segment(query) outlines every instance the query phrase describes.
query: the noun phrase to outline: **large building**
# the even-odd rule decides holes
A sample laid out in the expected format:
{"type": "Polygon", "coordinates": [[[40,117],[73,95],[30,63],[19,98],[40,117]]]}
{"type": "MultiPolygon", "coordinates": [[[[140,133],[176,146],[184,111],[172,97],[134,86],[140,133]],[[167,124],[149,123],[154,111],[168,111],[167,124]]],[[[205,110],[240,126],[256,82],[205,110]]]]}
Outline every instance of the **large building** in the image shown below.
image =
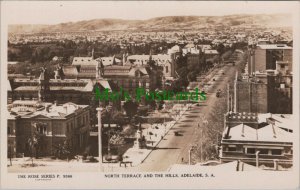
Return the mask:
{"type": "Polygon", "coordinates": [[[264,72],[267,70],[276,70],[278,61],[287,65],[287,71],[290,72],[292,71],[292,47],[288,46],[285,44],[264,44],[260,45],[256,45],[258,46],[254,49],[249,50],[250,57],[249,55],[248,66],[248,70],[249,76],[257,71],[260,72],[264,72]]]}
{"type": "Polygon", "coordinates": [[[175,70],[176,68],[176,53],[172,54],[168,54],[146,55],[131,55],[126,58],[126,60],[134,65],[140,66],[144,66],[149,65],[150,62],[153,61],[153,63],[157,66],[161,68],[163,76],[166,79],[173,80],[176,76],[175,70]]]}
{"type": "Polygon", "coordinates": [[[229,102],[229,105],[234,105],[229,110],[236,112],[242,112],[273,113],[292,114],[292,100],[293,102],[292,93],[292,76],[290,75],[284,78],[280,75],[273,74],[276,72],[274,71],[268,71],[264,73],[257,72],[250,78],[246,77],[243,79],[237,78],[234,82],[234,88],[233,93],[229,102]]]}
{"type": "Polygon", "coordinates": [[[71,152],[74,154],[82,153],[86,150],[89,141],[90,119],[90,107],[87,105],[79,105],[72,103],[66,103],[61,105],[54,103],[55,104],[31,100],[20,100],[18,101],[14,101],[8,108],[10,113],[8,119],[7,132],[8,130],[8,156],[14,157],[21,154],[25,156],[31,156],[32,150],[29,143],[29,139],[35,137],[38,143],[34,151],[34,155],[41,156],[51,156],[55,154],[59,147],[67,143],[71,152]]]}
{"type": "MultiPolygon", "coordinates": [[[[56,101],[59,103],[73,102],[77,104],[85,104],[89,105],[93,95],[94,87],[97,84],[105,88],[111,89],[112,82],[102,79],[97,80],[85,79],[65,79],[65,77],[57,76],[56,74],[55,79],[50,79],[46,70],[42,70],[41,74],[39,78],[14,78],[9,81],[10,88],[8,91],[8,103],[11,103],[16,100],[39,100],[48,102],[52,102],[56,101]]],[[[93,74],[96,75],[96,72],[93,74]]]]}
{"type": "Polygon", "coordinates": [[[255,50],[250,49],[248,64],[246,65],[245,74],[242,74],[242,79],[238,79],[237,76],[234,84],[234,94],[232,100],[234,105],[232,109],[228,109],[237,112],[247,112],[268,113],[266,112],[275,113],[289,114],[293,113],[292,106],[293,99],[292,94],[293,87],[292,64],[292,48],[286,45],[270,44],[266,44],[262,45],[258,45],[255,50]]]}
{"type": "Polygon", "coordinates": [[[155,71],[154,71],[148,66],[137,66],[127,65],[123,66],[111,65],[113,66],[108,66],[103,69],[103,73],[102,77],[111,81],[113,81],[115,85],[121,87],[129,92],[135,92],[136,88],[143,88],[147,90],[152,90],[156,88],[156,76],[155,71]]]}
{"type": "Polygon", "coordinates": [[[63,72],[63,76],[64,76],[69,79],[74,79],[72,78],[79,79],[95,79],[96,77],[96,71],[98,66],[101,65],[101,68],[108,66],[115,65],[120,65],[122,64],[121,60],[118,59],[113,56],[114,57],[102,57],[95,59],[93,57],[74,57],[73,60],[72,65],[62,67],[63,72]]]}
{"type": "Polygon", "coordinates": [[[237,160],[260,167],[266,167],[279,168],[277,167],[287,168],[292,166],[293,150],[293,134],[291,128],[290,115],[286,115],[278,114],[279,115],[266,114],[258,115],[254,113],[232,113],[230,112],[225,115],[225,127],[221,143],[221,150],[220,154],[221,162],[225,163],[237,160]]]}

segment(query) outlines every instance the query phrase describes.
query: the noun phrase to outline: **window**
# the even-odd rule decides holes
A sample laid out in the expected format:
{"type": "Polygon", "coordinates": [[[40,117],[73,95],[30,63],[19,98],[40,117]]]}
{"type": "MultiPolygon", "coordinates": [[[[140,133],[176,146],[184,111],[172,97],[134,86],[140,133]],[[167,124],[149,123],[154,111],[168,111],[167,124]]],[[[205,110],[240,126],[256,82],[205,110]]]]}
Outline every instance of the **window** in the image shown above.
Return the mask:
{"type": "Polygon", "coordinates": [[[268,149],[259,149],[260,153],[258,154],[268,154],[268,149]]]}
{"type": "Polygon", "coordinates": [[[45,125],[39,125],[38,127],[37,125],[37,130],[39,133],[40,134],[46,134],[46,129],[47,129],[45,125]]]}
{"type": "Polygon", "coordinates": [[[273,149],[272,151],[272,155],[281,155],[282,154],[282,150],[278,149],[273,149]]]}
{"type": "Polygon", "coordinates": [[[168,66],[166,66],[166,73],[168,73],[168,66]]]}
{"type": "Polygon", "coordinates": [[[233,151],[231,152],[237,151],[236,147],[228,147],[228,151],[233,151]]]}
{"type": "Polygon", "coordinates": [[[247,148],[247,154],[255,154],[255,148],[247,148]]]}
{"type": "Polygon", "coordinates": [[[7,132],[8,135],[12,134],[12,131],[10,126],[9,127],[8,125],[7,132]]]}

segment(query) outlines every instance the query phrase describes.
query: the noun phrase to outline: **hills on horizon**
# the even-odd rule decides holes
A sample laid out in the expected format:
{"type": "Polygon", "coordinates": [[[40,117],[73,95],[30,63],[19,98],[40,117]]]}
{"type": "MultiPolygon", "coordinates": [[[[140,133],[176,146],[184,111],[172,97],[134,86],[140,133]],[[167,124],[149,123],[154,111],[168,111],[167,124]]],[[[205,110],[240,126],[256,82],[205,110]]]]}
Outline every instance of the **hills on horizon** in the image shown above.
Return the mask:
{"type": "Polygon", "coordinates": [[[292,22],[291,15],[285,14],[241,14],[239,15],[215,16],[172,16],[158,17],[145,20],[134,20],[112,19],[97,19],[63,23],[51,25],[39,25],[41,24],[33,25],[29,24],[21,25],[9,25],[8,30],[9,34],[24,33],[50,33],[63,32],[86,31],[121,31],[125,30],[134,31],[160,31],[185,30],[192,30],[215,26],[241,26],[250,24],[259,26],[270,27],[292,27],[292,22]]]}

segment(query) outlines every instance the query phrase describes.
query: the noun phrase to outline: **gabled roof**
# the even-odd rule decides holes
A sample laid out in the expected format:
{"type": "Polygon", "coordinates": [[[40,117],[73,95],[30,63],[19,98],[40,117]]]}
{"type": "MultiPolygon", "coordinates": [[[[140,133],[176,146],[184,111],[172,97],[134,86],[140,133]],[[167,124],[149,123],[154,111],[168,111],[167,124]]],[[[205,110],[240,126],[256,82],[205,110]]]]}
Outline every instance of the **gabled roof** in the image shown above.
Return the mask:
{"type": "Polygon", "coordinates": [[[95,65],[95,66],[99,63],[91,57],[74,57],[72,63],[72,65],[95,65]]]}
{"type": "Polygon", "coordinates": [[[100,80],[95,80],[93,84],[93,86],[97,83],[101,85],[103,88],[104,89],[115,90],[113,89],[112,88],[112,87],[109,81],[108,81],[104,79],[98,79],[100,80]]]}
{"type": "MultiPolygon", "coordinates": [[[[230,128],[229,134],[230,138],[230,140],[238,140],[253,141],[258,140],[257,130],[249,126],[244,124],[241,124],[230,128]]],[[[226,126],[224,133],[225,135],[228,132],[229,128],[227,127],[226,126]]]]}
{"type": "Polygon", "coordinates": [[[268,125],[259,129],[258,130],[259,139],[262,141],[268,141],[285,142],[292,142],[294,137],[293,138],[293,133],[292,133],[285,131],[274,125],[268,125]]]}
{"type": "Polygon", "coordinates": [[[78,72],[76,66],[72,65],[68,66],[64,66],[63,69],[62,67],[64,75],[67,76],[77,76],[78,74],[78,72]]]}
{"type": "Polygon", "coordinates": [[[195,46],[195,44],[190,43],[186,45],[185,44],[184,48],[194,48],[195,46]]]}
{"type": "Polygon", "coordinates": [[[219,54],[217,50],[213,50],[209,49],[211,50],[205,49],[204,52],[206,54],[219,54]]]}
{"type": "MultiPolygon", "coordinates": [[[[292,142],[293,137],[293,133],[288,132],[274,125],[268,125],[263,127],[259,129],[255,129],[249,126],[244,124],[241,124],[230,128],[229,135],[229,140],[246,141],[256,141],[277,142],[292,142]]],[[[229,128],[227,126],[223,134],[224,135],[228,132],[229,128]]]]}

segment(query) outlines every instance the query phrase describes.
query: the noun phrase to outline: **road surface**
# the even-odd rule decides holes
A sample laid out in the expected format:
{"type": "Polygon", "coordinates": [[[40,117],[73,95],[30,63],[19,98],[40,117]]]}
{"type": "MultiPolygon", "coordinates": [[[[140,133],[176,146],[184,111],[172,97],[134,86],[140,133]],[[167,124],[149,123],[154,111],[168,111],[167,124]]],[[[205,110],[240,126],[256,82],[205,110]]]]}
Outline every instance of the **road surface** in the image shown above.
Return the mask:
{"type": "Polygon", "coordinates": [[[142,164],[137,167],[137,171],[165,171],[172,165],[178,163],[180,164],[188,162],[188,152],[194,141],[196,137],[195,132],[201,115],[208,119],[217,98],[216,93],[218,89],[226,89],[228,82],[235,74],[237,67],[231,66],[225,66],[217,70],[216,74],[212,77],[216,79],[213,83],[210,89],[208,90],[207,99],[202,103],[198,106],[194,105],[191,110],[187,111],[184,115],[173,127],[167,134],[163,140],[157,145],[156,149],[152,151],[142,164]],[[180,136],[175,136],[173,131],[179,131],[180,136]],[[226,73],[223,76],[221,69],[226,73]]]}

